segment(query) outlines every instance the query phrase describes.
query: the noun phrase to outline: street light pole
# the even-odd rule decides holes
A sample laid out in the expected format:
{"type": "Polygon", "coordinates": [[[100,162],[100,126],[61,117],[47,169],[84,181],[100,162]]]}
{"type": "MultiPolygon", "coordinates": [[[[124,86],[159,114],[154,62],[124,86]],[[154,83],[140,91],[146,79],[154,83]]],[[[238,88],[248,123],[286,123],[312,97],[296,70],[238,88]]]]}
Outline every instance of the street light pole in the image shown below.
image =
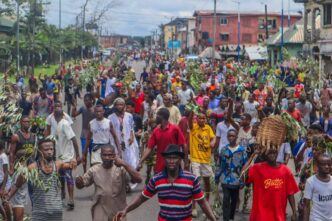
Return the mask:
{"type": "Polygon", "coordinates": [[[84,54],[83,52],[84,42],[85,26],[85,13],[88,1],[89,0],[86,0],[86,1],[83,7],[83,11],[82,16],[83,16],[82,21],[82,36],[81,51],[81,58],[83,61],[83,54],[84,54]]]}
{"type": "Polygon", "coordinates": [[[16,0],[17,5],[16,12],[17,19],[16,24],[17,22],[16,31],[16,54],[17,52],[16,59],[17,59],[16,62],[16,71],[18,75],[20,68],[20,58],[19,41],[19,16],[20,18],[19,7],[20,3],[19,0],[16,0]]]}
{"type": "Polygon", "coordinates": [[[238,3],[238,45],[237,49],[238,63],[240,60],[240,44],[241,38],[240,40],[241,31],[240,33],[241,29],[240,24],[241,23],[240,16],[240,1],[236,2],[238,3]]]}
{"type": "Polygon", "coordinates": [[[283,60],[283,55],[284,39],[284,3],[283,5],[284,1],[285,0],[282,0],[282,9],[281,14],[282,18],[281,19],[281,45],[280,58],[281,63],[283,60]]]}
{"type": "Polygon", "coordinates": [[[290,27],[290,0],[288,0],[288,27],[290,27]]]}
{"type": "Polygon", "coordinates": [[[216,16],[217,18],[216,13],[216,4],[217,4],[216,0],[214,0],[214,9],[213,24],[213,41],[212,56],[212,62],[214,66],[215,60],[215,55],[216,39],[216,16]]]}
{"type": "MultiPolygon", "coordinates": [[[[59,0],[59,30],[61,33],[61,12],[62,14],[61,9],[62,11],[61,4],[61,0],[59,0]]],[[[60,43],[59,61],[60,65],[62,62],[62,46],[60,43]]]]}

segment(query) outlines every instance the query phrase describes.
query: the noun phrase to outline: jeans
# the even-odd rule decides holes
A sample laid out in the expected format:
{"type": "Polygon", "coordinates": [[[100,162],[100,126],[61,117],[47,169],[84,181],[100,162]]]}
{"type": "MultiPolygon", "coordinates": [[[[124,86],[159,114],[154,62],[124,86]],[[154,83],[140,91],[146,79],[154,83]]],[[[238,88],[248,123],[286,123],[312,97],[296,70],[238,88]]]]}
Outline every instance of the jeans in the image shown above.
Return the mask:
{"type": "Polygon", "coordinates": [[[234,218],[236,207],[237,202],[239,194],[239,186],[228,185],[226,184],[222,184],[223,194],[223,221],[227,221],[235,219],[234,218]]]}

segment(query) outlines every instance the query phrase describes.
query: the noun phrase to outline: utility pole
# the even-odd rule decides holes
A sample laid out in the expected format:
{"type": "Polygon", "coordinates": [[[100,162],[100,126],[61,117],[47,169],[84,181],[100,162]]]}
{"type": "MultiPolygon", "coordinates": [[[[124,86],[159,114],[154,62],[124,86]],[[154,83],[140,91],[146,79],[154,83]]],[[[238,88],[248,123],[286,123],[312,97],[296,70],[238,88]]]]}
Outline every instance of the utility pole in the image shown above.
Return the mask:
{"type": "Polygon", "coordinates": [[[266,41],[269,37],[268,24],[268,19],[267,8],[267,4],[265,4],[265,23],[266,37],[266,41]]]}
{"type": "Polygon", "coordinates": [[[17,18],[16,23],[17,23],[16,30],[16,54],[17,52],[16,59],[16,70],[17,74],[19,74],[20,68],[20,58],[19,41],[19,26],[20,28],[19,23],[20,14],[19,12],[20,0],[16,0],[17,5],[16,10],[16,14],[17,18]]]}
{"type": "Polygon", "coordinates": [[[215,55],[216,39],[216,18],[217,18],[216,14],[217,0],[214,0],[214,9],[213,24],[213,41],[212,56],[212,61],[214,67],[215,59],[215,55]]]}
{"type": "MultiPolygon", "coordinates": [[[[59,30],[61,34],[61,12],[62,14],[61,9],[62,11],[61,4],[61,0],[59,0],[59,30]]],[[[60,43],[59,61],[60,65],[62,64],[62,46],[60,43]]]]}
{"type": "Polygon", "coordinates": [[[85,26],[85,13],[88,1],[89,0],[86,0],[86,1],[83,7],[83,11],[82,16],[83,16],[82,21],[82,37],[81,52],[81,58],[82,60],[84,56],[84,52],[83,48],[84,46],[84,42],[85,26]]]}
{"type": "Polygon", "coordinates": [[[237,53],[237,59],[239,63],[240,59],[240,55],[241,47],[240,49],[241,35],[241,28],[240,24],[241,26],[240,11],[240,1],[233,1],[238,4],[238,38],[237,53]]]}
{"type": "Polygon", "coordinates": [[[35,50],[34,52],[35,46],[35,21],[37,6],[36,0],[33,0],[32,5],[33,3],[32,10],[32,74],[34,74],[35,58],[35,50]]]}
{"type": "Polygon", "coordinates": [[[283,55],[284,39],[284,6],[283,2],[285,1],[282,0],[282,6],[281,17],[282,15],[281,22],[282,23],[281,26],[282,26],[281,29],[281,47],[280,56],[280,60],[282,63],[283,59],[283,55]]]}
{"type": "Polygon", "coordinates": [[[290,27],[290,0],[288,0],[288,27],[290,27]]]}

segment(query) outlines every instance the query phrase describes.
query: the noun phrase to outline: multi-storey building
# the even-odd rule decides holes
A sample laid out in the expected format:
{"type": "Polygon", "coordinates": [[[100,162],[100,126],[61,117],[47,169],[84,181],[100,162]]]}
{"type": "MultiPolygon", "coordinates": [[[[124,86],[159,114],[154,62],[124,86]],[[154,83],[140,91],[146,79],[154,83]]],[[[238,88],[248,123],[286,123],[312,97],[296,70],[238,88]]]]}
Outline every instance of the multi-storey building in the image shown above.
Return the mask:
{"type": "MultiPolygon", "coordinates": [[[[280,27],[281,27],[282,21],[280,13],[274,13],[270,12],[266,15],[262,12],[240,12],[240,47],[251,45],[256,45],[261,42],[264,42],[266,38],[266,25],[267,23],[268,35],[270,36],[278,32],[280,27]],[[267,16],[267,22],[265,21],[267,16]]],[[[216,37],[215,42],[217,47],[222,48],[223,46],[229,48],[236,48],[238,43],[238,12],[234,11],[217,11],[216,15],[217,19],[216,28],[216,37]]],[[[213,41],[213,28],[214,12],[210,10],[205,10],[203,11],[195,11],[194,16],[196,19],[195,42],[197,47],[201,50],[208,46],[211,46],[213,41]]],[[[290,26],[303,17],[299,14],[290,14],[290,26]]],[[[287,16],[285,16],[284,26],[287,27],[287,16]]]]}

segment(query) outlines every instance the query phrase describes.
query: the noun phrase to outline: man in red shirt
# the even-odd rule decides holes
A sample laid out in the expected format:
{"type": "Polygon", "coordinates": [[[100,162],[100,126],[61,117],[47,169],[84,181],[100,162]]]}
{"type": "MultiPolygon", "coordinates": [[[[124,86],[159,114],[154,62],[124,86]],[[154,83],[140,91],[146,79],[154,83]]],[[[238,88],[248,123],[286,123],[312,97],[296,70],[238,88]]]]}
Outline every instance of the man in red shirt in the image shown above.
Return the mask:
{"type": "Polygon", "coordinates": [[[249,168],[248,177],[246,181],[248,183],[253,183],[253,198],[252,209],[250,217],[250,221],[261,221],[265,220],[272,221],[286,221],[286,214],[287,200],[288,200],[292,209],[291,221],[296,221],[296,210],[294,194],[298,192],[299,189],[292,173],[287,166],[276,162],[278,150],[274,149],[270,149],[266,154],[266,162],[255,164],[249,168]]]}
{"type": "Polygon", "coordinates": [[[301,112],[297,109],[295,107],[295,101],[293,99],[289,99],[291,100],[288,100],[288,106],[287,113],[291,115],[294,119],[300,123],[301,123],[301,112]]]}
{"type": "Polygon", "coordinates": [[[267,96],[267,92],[264,89],[264,85],[263,83],[259,83],[259,85],[258,89],[256,89],[253,93],[255,96],[255,100],[259,103],[261,108],[265,105],[266,100],[267,96]]]}
{"type": "Polygon", "coordinates": [[[145,151],[137,167],[137,170],[140,170],[144,161],[149,157],[152,152],[152,150],[156,147],[157,156],[155,165],[154,170],[155,174],[160,172],[164,170],[165,165],[165,161],[162,156],[162,152],[165,151],[166,147],[170,144],[176,144],[182,146],[184,154],[185,168],[187,171],[189,168],[188,153],[188,149],[185,140],[184,136],[180,128],[176,125],[169,123],[169,119],[170,113],[167,108],[160,108],[157,113],[156,118],[156,122],[158,125],[153,131],[149,139],[148,143],[148,147],[145,151]]]}

